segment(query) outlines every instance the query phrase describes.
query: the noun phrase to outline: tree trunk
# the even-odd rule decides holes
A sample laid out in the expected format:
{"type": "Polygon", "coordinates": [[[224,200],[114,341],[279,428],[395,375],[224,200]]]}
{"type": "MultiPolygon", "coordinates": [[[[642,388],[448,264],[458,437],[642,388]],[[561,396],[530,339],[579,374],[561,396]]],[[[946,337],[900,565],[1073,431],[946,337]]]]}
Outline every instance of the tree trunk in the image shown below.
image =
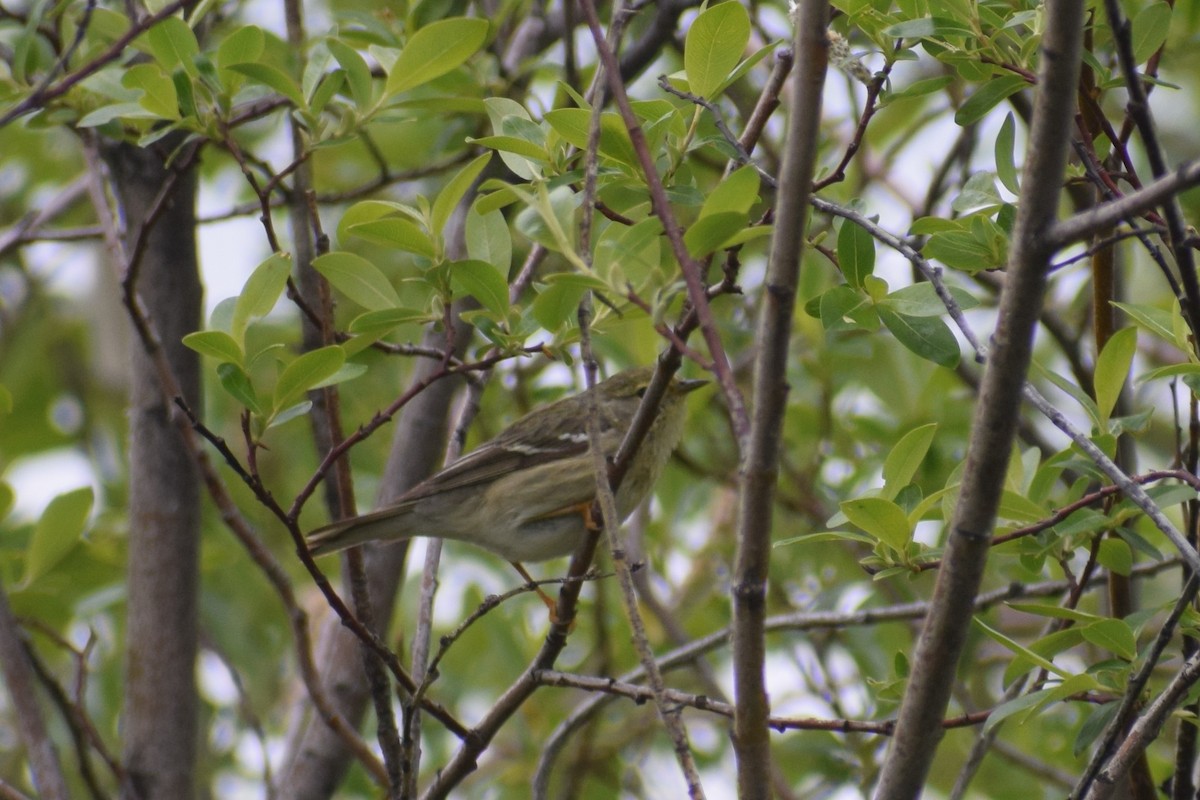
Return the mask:
{"type": "MultiPolygon", "coordinates": [[[[151,350],[140,337],[133,346],[129,412],[130,442],[130,488],[126,689],[122,719],[123,758],[139,800],[186,800],[195,797],[197,742],[197,699],[195,687],[200,503],[198,472],[172,419],[175,409],[164,392],[151,350]]],[[[169,175],[161,152],[122,144],[106,148],[105,157],[113,174],[125,228],[124,241],[127,257],[136,259],[135,242],[145,236],[135,290],[156,334],[164,357],[190,406],[199,408],[199,356],[182,345],[181,337],[199,328],[202,292],[198,273],[195,238],[195,181],[191,174],[180,176],[165,202],[157,200],[169,175]]]]}

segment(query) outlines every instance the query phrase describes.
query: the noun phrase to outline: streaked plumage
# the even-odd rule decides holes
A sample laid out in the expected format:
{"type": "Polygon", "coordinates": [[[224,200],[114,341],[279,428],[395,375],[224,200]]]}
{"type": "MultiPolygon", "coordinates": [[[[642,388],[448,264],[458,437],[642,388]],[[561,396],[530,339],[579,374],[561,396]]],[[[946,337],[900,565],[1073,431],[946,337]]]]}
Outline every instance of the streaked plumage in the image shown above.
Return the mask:
{"type": "MultiPolygon", "coordinates": [[[[308,543],[315,556],[369,541],[428,536],[471,542],[514,562],[539,561],[571,554],[585,535],[583,507],[595,498],[595,481],[586,432],[585,392],[532,411],[489,441],[410,490],[392,506],[321,528],[309,534],[308,543]]],[[[616,495],[618,511],[623,520],[651,490],[682,433],[685,395],[706,382],[674,379],[653,423],[616,495]]],[[[598,393],[602,448],[606,456],[613,457],[629,427],[654,370],[639,368],[618,373],[590,390],[598,393]]]]}

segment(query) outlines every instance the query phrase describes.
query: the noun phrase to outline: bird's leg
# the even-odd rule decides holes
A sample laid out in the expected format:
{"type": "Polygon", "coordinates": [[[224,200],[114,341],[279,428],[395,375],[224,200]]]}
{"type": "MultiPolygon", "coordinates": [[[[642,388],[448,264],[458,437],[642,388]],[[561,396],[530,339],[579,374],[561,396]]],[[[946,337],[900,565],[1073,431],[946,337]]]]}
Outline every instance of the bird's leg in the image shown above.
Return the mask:
{"type": "Polygon", "coordinates": [[[536,593],[549,610],[552,623],[557,622],[556,609],[556,602],[538,586],[532,577],[520,562],[514,561],[509,561],[512,565],[536,593]]]}

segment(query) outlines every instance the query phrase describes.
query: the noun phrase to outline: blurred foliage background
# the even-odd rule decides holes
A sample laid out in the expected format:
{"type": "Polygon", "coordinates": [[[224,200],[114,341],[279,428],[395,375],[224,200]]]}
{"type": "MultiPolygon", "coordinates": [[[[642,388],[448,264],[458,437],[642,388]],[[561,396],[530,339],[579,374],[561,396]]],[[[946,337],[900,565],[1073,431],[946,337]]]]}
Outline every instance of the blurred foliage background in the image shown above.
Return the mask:
{"type": "MultiPolygon", "coordinates": [[[[270,202],[281,253],[294,249],[279,188],[293,181],[289,120],[296,125],[331,255],[321,257],[337,303],[336,329],[350,334],[315,383],[337,381],[344,429],[353,432],[410,386],[424,330],[445,328],[445,309],[466,300],[464,363],[498,354],[465,440],[473,448],[534,407],[582,387],[575,308],[587,289],[598,292],[593,344],[606,372],[652,361],[669,343],[656,329],[679,321],[686,294],[622,122],[605,110],[589,243],[581,245],[583,156],[597,53],[575,3],[467,2],[309,2],[303,52],[289,46],[277,6],[202,2],[135,37],[112,61],[51,97],[39,95],[103,55],[131,24],[118,6],[13,2],[0,6],[0,115],[33,104],[0,130],[0,579],[46,681],[63,691],[40,696],[75,792],[112,796],[117,782],[95,743],[119,753],[127,514],[126,354],[134,347],[112,250],[108,179],[91,149],[103,137],[153,144],[171,129],[196,146],[207,334],[193,346],[205,356],[203,422],[244,459],[251,429],[263,486],[286,507],[321,462],[302,403],[278,407],[278,382],[300,355],[300,312],[283,291],[290,260],[276,260],[258,215],[270,202]],[[237,299],[258,278],[271,286],[236,330],[237,299]],[[96,741],[75,745],[64,714],[72,707],[87,717],[96,741]],[[507,298],[524,266],[533,278],[507,298]]],[[[777,793],[805,798],[866,796],[888,740],[837,721],[881,722],[895,715],[918,620],[856,621],[851,612],[929,599],[982,370],[911,262],[847,218],[813,212],[797,301],[771,566],[767,671],[774,714],[802,721],[773,735],[777,793]]],[[[990,332],[1015,207],[1043,12],[1040,3],[841,0],[829,28],[845,45],[826,81],[817,194],[904,239],[938,265],[980,337],[990,332]]],[[[787,103],[770,78],[793,35],[783,2],[634,4],[619,40],[627,87],[693,254],[707,265],[716,325],[744,392],[749,381],[787,103]],[[702,95],[739,136],[764,92],[783,98],[752,154],[756,169],[727,170],[737,154],[702,95]]],[[[1069,604],[1081,629],[1108,619],[1102,590],[1066,600],[1073,580],[1107,569],[1126,574],[1171,560],[1171,546],[1128,505],[1095,503],[1090,511],[995,548],[984,589],[1062,581],[1040,608],[993,605],[979,616],[1020,646],[1006,646],[977,627],[957,679],[951,717],[997,708],[1005,685],[1034,668],[1031,647],[1083,682],[1080,690],[1008,722],[970,789],[978,798],[1063,797],[1129,673],[1134,654],[1085,634],[1046,642],[1051,610],[1069,604]]],[[[1110,452],[1127,436],[1133,473],[1186,466],[1198,368],[1174,296],[1146,250],[1130,237],[1116,244],[1117,299],[1131,308],[1115,368],[1097,378],[1093,262],[1079,245],[1058,255],[1031,378],[1110,452]],[[1090,409],[1083,397],[1118,396],[1120,405],[1090,409]]],[[[305,699],[283,604],[209,503],[203,525],[198,685],[203,704],[200,796],[266,797],[305,699]]],[[[693,395],[686,436],[648,506],[629,522],[652,644],[660,654],[728,628],[739,456],[720,391],[693,395]]],[[[616,698],[573,734],[553,771],[557,797],[678,797],[683,787],[652,707],[616,698]]],[[[1152,106],[1171,164],[1197,158],[1200,3],[1125,2],[1140,67],[1153,75],[1152,106]]],[[[487,710],[526,666],[547,632],[544,607],[527,593],[500,604],[453,642],[430,693],[469,724],[487,710]]],[[[1103,483],[1061,433],[1027,409],[997,533],[1033,526],[1103,483]]],[[[588,698],[582,690],[543,688],[502,731],[456,797],[523,797],[550,735],[588,698]]],[[[1126,98],[1105,14],[1088,2],[1090,95],[1096,138],[1078,143],[1124,188],[1151,179],[1136,138],[1123,131],[1126,98]]],[[[614,582],[602,578],[585,587],[581,617],[558,667],[573,673],[619,677],[637,666],[614,582]]],[[[518,585],[508,564],[471,546],[448,544],[434,618],[435,643],[489,596],[518,585]]],[[[316,631],[328,613],[280,521],[214,453],[238,510],[286,568],[316,631]]],[[[702,710],[683,713],[710,796],[733,796],[729,720],[702,710]]],[[[1137,607],[1116,636],[1144,645],[1181,582],[1167,567],[1136,581],[1137,607]]],[[[392,444],[389,425],[354,447],[350,455],[359,509],[372,507],[392,444]]],[[[927,796],[946,796],[983,720],[947,730],[927,796]]],[[[668,672],[669,686],[704,696],[707,674],[729,689],[729,652],[716,645],[695,665],[668,672]]],[[[0,694],[0,777],[30,794],[27,758],[0,694]]],[[[415,617],[421,549],[414,551],[388,643],[405,656],[415,617]]],[[[427,721],[421,779],[429,780],[457,748],[455,737],[427,721]]],[[[1095,169],[1075,158],[1068,214],[1093,202],[1095,169]]],[[[1156,780],[1171,774],[1175,726],[1149,752],[1156,780]]],[[[1194,524],[1178,485],[1157,495],[1181,526],[1194,524]]],[[[337,796],[378,796],[365,771],[355,766],[337,796]]],[[[306,504],[300,526],[310,530],[330,518],[322,501],[306,504]]],[[[1196,220],[1198,194],[1182,195],[1186,218],[1196,220]]],[[[563,574],[554,561],[535,568],[541,578],[563,574]]]]}

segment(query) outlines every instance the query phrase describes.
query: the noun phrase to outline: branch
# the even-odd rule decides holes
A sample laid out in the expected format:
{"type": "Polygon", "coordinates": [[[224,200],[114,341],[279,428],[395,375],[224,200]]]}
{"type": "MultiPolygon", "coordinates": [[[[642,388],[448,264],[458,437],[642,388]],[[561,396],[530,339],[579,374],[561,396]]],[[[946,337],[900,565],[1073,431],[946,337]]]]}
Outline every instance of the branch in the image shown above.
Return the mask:
{"type": "Polygon", "coordinates": [[[166,18],[172,16],[189,4],[190,0],[175,0],[159,11],[141,20],[136,21],[103,52],[75,72],[67,76],[53,86],[40,87],[0,117],[0,129],[17,118],[44,108],[47,102],[64,94],[76,85],[108,64],[122,57],[126,52],[127,46],[146,31],[166,18]]]}
{"type": "Polygon", "coordinates": [[[945,709],[970,622],[970,602],[981,581],[1003,483],[994,477],[1005,474],[1020,405],[1019,401],[1031,357],[1032,341],[1053,249],[1047,239],[1063,184],[1080,58],[1083,4],[1077,0],[1065,0],[1048,7],[1038,92],[1022,186],[1029,190],[1021,200],[991,354],[987,363],[964,468],[961,493],[950,525],[944,567],[939,573],[931,609],[914,656],[912,673],[900,710],[896,732],[883,767],[876,795],[879,800],[897,800],[919,796],[941,735],[936,724],[945,709]]]}
{"type": "Polygon", "coordinates": [[[773,501],[778,475],[783,421],[789,387],[786,380],[788,354],[812,184],[818,150],[822,95],[828,63],[828,3],[823,0],[805,0],[793,17],[796,66],[783,164],[780,174],[776,220],[755,339],[758,345],[753,374],[754,412],[742,452],[737,520],[737,546],[732,589],[733,617],[733,660],[735,707],[733,745],[736,759],[738,792],[741,797],[767,797],[771,770],[769,731],[770,708],[766,690],[764,626],[772,528],[773,501]]]}
{"type": "Polygon", "coordinates": [[[1089,210],[1057,223],[1051,229],[1048,235],[1053,247],[1062,248],[1075,242],[1084,240],[1123,221],[1140,215],[1164,203],[1181,192],[1200,184],[1200,161],[1193,160],[1182,164],[1141,189],[1124,195],[1113,201],[1094,206],[1089,210]]]}
{"type": "Polygon", "coordinates": [[[661,220],[675,257],[679,264],[688,289],[688,298],[698,314],[702,334],[713,358],[715,372],[728,406],[740,451],[744,451],[746,438],[749,434],[749,420],[742,395],[737,386],[706,295],[702,267],[690,254],[683,240],[682,230],[673,213],[665,188],[656,168],[654,155],[650,153],[644,133],[630,104],[614,55],[602,32],[593,0],[583,0],[582,5],[614,99],[626,127],[648,185],[654,212],[661,220]]]}
{"type": "Polygon", "coordinates": [[[13,616],[4,587],[0,584],[0,666],[16,721],[16,727],[28,755],[33,784],[39,796],[51,800],[67,800],[69,794],[57,752],[46,726],[38,701],[33,669],[13,616]]]}

